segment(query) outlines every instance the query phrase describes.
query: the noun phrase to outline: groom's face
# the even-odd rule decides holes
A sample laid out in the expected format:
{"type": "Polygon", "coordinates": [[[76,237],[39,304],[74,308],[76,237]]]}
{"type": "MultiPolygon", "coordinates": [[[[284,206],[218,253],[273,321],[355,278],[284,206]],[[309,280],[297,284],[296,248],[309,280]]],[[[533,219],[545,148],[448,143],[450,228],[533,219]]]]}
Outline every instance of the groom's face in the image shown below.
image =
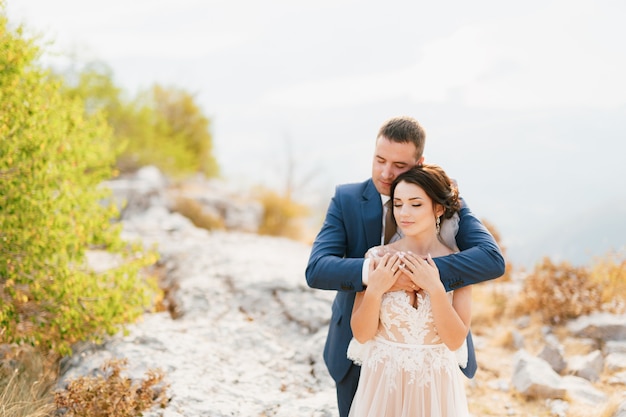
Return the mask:
{"type": "Polygon", "coordinates": [[[390,189],[391,185],[397,176],[423,161],[423,157],[417,158],[417,151],[415,145],[409,142],[401,143],[391,141],[384,137],[380,137],[376,140],[376,144],[372,167],[372,179],[376,188],[380,194],[386,195],[390,195],[390,189]]]}

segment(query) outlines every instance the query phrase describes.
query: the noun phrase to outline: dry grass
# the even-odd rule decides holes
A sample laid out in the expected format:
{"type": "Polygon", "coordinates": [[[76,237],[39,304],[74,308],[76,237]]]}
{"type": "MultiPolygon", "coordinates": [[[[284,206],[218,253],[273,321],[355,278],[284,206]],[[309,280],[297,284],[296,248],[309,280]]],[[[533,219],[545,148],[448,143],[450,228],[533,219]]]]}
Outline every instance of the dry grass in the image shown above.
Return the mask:
{"type": "Polygon", "coordinates": [[[83,377],[70,381],[67,388],[63,390],[55,390],[57,379],[58,361],[56,357],[47,358],[35,349],[28,347],[11,347],[3,344],[0,366],[0,417],[48,417],[60,415],[68,417],[103,417],[107,416],[126,417],[141,416],[142,412],[156,405],[164,407],[167,402],[166,390],[168,386],[163,383],[163,376],[160,371],[150,370],[143,381],[135,382],[122,376],[121,372],[126,364],[126,360],[114,360],[103,365],[102,374],[94,377],[83,377]]]}
{"type": "Polygon", "coordinates": [[[203,228],[209,230],[219,230],[225,228],[224,222],[222,218],[214,214],[205,211],[201,204],[192,198],[182,197],[178,196],[175,200],[173,211],[177,212],[189,219],[196,227],[203,228]]]}
{"type": "Polygon", "coordinates": [[[127,364],[127,360],[110,360],[102,366],[102,374],[91,377],[79,377],[69,382],[65,390],[57,391],[55,395],[55,403],[58,409],[63,411],[66,417],[134,417],[141,416],[143,412],[157,405],[165,407],[167,403],[166,388],[163,384],[163,375],[161,371],[150,370],[147,374],[145,379],[137,383],[121,374],[127,364]]]}
{"type": "Polygon", "coordinates": [[[626,253],[612,252],[603,257],[595,259],[591,268],[590,277],[591,281],[601,289],[601,301],[605,310],[617,313],[621,313],[626,312],[626,253]]]}
{"type": "Polygon", "coordinates": [[[0,365],[0,415],[4,417],[43,417],[50,416],[55,409],[53,402],[52,390],[56,377],[56,360],[52,358],[45,358],[29,347],[17,347],[4,345],[0,365]]]}
{"type": "Polygon", "coordinates": [[[545,324],[557,324],[569,319],[601,310],[603,304],[600,285],[591,280],[588,268],[582,267],[575,267],[566,262],[555,264],[549,258],[545,258],[525,279],[523,290],[516,301],[514,314],[518,315],[535,314],[540,314],[545,324]]]}
{"type": "Polygon", "coordinates": [[[296,240],[302,240],[304,236],[304,229],[303,219],[310,213],[307,207],[296,202],[288,196],[281,195],[274,191],[260,187],[255,191],[255,198],[262,204],[264,211],[262,224],[259,229],[259,234],[285,237],[296,240]]]}
{"type": "Polygon", "coordinates": [[[507,293],[506,287],[499,285],[501,281],[490,281],[473,286],[472,297],[473,301],[472,310],[472,327],[480,328],[493,325],[504,315],[507,309],[508,303],[511,296],[507,293]]]}

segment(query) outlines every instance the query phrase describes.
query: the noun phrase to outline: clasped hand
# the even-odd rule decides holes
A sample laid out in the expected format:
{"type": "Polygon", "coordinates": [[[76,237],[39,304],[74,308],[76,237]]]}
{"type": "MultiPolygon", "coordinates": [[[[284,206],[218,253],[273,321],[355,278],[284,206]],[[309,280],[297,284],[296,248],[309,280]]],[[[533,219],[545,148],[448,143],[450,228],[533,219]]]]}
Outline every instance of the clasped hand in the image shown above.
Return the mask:
{"type": "Polygon", "coordinates": [[[382,293],[401,290],[410,291],[416,291],[423,289],[427,292],[431,292],[438,286],[442,286],[440,281],[438,268],[430,255],[425,259],[418,257],[411,252],[397,252],[393,254],[386,254],[378,260],[370,262],[368,284],[368,289],[382,293]]]}

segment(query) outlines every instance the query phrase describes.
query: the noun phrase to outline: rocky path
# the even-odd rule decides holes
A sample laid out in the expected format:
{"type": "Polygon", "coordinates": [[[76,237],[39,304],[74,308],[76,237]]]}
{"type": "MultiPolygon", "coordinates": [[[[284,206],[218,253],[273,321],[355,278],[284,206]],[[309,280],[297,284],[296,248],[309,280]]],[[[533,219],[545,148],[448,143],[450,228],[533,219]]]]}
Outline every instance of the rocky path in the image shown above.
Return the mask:
{"type": "Polygon", "coordinates": [[[165,372],[171,400],[167,408],[150,412],[149,417],[236,416],[336,416],[334,386],[324,366],[321,356],[333,293],[308,289],[303,273],[310,247],[288,240],[238,233],[211,233],[194,227],[184,218],[163,208],[153,208],[139,218],[125,223],[125,235],[130,239],[140,238],[148,245],[157,243],[168,278],[177,289],[174,295],[179,318],[174,319],[166,312],[146,315],[143,321],[129,327],[129,335],[115,337],[98,350],[86,352],[73,358],[74,363],[66,378],[87,374],[110,357],[128,358],[130,376],[141,378],[149,368],[160,368],[165,372]]]}

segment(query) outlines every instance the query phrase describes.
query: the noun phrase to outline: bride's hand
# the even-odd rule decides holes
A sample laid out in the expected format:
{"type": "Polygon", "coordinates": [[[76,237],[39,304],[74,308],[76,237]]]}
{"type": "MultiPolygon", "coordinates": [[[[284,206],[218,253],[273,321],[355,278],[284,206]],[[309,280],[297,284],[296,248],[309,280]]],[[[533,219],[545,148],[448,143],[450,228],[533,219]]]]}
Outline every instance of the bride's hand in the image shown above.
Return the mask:
{"type": "Polygon", "coordinates": [[[389,291],[395,283],[398,277],[403,275],[400,268],[400,259],[398,254],[392,254],[387,253],[376,262],[370,262],[367,290],[375,293],[382,294],[389,291]]]}
{"type": "Polygon", "coordinates": [[[403,262],[400,266],[404,276],[405,276],[410,280],[412,284],[419,288],[423,288],[426,292],[430,293],[444,288],[441,282],[438,269],[429,253],[427,259],[421,259],[411,252],[407,252],[403,258],[403,262]]]}

